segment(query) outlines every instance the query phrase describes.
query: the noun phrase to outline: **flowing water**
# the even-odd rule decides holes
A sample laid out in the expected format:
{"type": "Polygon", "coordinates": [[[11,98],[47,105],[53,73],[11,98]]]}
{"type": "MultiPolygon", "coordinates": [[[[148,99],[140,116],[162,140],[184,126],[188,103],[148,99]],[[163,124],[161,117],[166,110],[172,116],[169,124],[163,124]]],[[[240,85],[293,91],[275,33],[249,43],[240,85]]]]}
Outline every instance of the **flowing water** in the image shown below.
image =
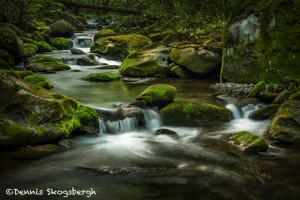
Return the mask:
{"type": "MultiPolygon", "coordinates": [[[[88,199],[106,200],[171,199],[177,200],[196,199],[298,199],[300,192],[299,150],[271,145],[267,152],[254,154],[244,154],[219,139],[222,135],[247,130],[259,135],[263,135],[267,128],[269,121],[256,121],[248,119],[249,113],[264,105],[253,99],[240,99],[222,96],[215,97],[208,88],[214,82],[205,80],[145,79],[132,82],[120,81],[105,83],[92,83],[81,79],[92,72],[108,71],[96,69],[98,66],[80,66],[72,64],[71,69],[79,69],[81,72],[67,71],[45,75],[54,86],[53,91],[69,96],[79,101],[83,104],[108,110],[113,109],[114,105],[131,101],[141,92],[150,85],[157,83],[164,83],[174,85],[178,91],[176,100],[187,100],[195,102],[226,102],[226,107],[233,111],[234,117],[231,122],[216,127],[172,127],[164,126],[157,111],[150,109],[145,109],[146,128],[138,128],[136,118],[126,118],[122,120],[104,122],[99,120],[101,130],[98,135],[90,136],[75,136],[71,139],[74,145],[72,149],[37,160],[23,162],[1,172],[0,187],[2,191],[8,188],[31,190],[39,189],[44,191],[43,196],[13,196],[12,199],[63,199],[63,196],[47,195],[47,189],[66,190],[74,189],[87,190],[92,188],[97,193],[88,199]],[[156,135],[155,131],[159,128],[167,128],[178,133],[177,136],[156,135]]],[[[70,51],[56,51],[50,55],[60,58],[70,56],[70,51]]],[[[105,64],[120,65],[121,62],[98,58],[99,66],[105,64]]],[[[68,199],[86,199],[86,196],[68,196],[68,199]]],[[[8,195],[3,199],[9,199],[8,195]]]]}

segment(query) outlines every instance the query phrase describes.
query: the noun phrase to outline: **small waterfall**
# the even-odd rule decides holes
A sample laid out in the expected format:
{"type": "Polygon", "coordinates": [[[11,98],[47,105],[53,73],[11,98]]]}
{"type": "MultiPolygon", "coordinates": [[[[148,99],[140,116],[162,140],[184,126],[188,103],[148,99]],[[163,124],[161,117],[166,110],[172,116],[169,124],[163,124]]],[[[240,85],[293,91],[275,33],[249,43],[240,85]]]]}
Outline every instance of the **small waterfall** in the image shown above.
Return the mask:
{"type": "Polygon", "coordinates": [[[99,133],[102,134],[106,134],[106,127],[104,122],[100,117],[99,120],[99,133]]]}
{"type": "Polygon", "coordinates": [[[126,118],[122,120],[112,121],[106,121],[106,127],[109,132],[115,133],[119,133],[130,132],[136,130],[137,126],[137,121],[135,117],[130,117],[132,118],[126,118]]]}
{"type": "Polygon", "coordinates": [[[87,48],[91,47],[91,46],[93,42],[93,38],[91,37],[78,37],[76,38],[75,38],[71,41],[73,41],[73,48],[87,48]]]}
{"type": "Polygon", "coordinates": [[[242,118],[242,114],[240,110],[236,105],[232,104],[227,104],[226,107],[227,109],[231,110],[231,111],[233,114],[233,118],[236,119],[242,118]]]}
{"type": "Polygon", "coordinates": [[[159,113],[154,110],[150,109],[145,109],[143,110],[145,117],[146,123],[146,127],[149,129],[155,129],[161,127],[162,121],[161,123],[161,119],[159,113]]]}

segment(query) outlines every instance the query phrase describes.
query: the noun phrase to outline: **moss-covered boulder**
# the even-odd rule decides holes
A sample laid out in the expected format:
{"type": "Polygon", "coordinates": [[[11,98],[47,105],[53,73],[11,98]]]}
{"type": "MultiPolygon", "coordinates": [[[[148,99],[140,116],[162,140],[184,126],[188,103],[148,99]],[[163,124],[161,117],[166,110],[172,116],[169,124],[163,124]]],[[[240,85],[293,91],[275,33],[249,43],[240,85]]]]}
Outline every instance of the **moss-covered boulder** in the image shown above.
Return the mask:
{"type": "Polygon", "coordinates": [[[258,82],[248,95],[248,98],[251,98],[258,97],[258,96],[260,93],[261,92],[265,89],[266,85],[265,81],[262,81],[258,82]]]}
{"type": "Polygon", "coordinates": [[[288,100],[284,102],[283,102],[280,107],[278,111],[272,120],[265,135],[269,140],[273,140],[285,143],[289,143],[294,144],[298,146],[300,146],[300,101],[298,100],[288,100]]]}
{"type": "Polygon", "coordinates": [[[22,40],[24,44],[23,47],[26,48],[34,48],[36,53],[37,52],[41,52],[39,53],[47,52],[51,52],[52,50],[52,48],[47,42],[43,41],[37,41],[30,39],[32,38],[27,38],[23,37],[20,39],[22,40]],[[32,44],[31,45],[30,47],[28,44],[32,44]],[[37,48],[35,48],[32,46],[33,45],[37,48]]]}
{"type": "Polygon", "coordinates": [[[70,67],[59,60],[53,57],[49,56],[35,56],[29,59],[28,60],[27,70],[30,70],[34,72],[51,72],[55,71],[66,70],[70,69],[70,67]]]}
{"type": "Polygon", "coordinates": [[[7,74],[16,78],[21,79],[20,75],[17,73],[15,72],[17,71],[12,70],[0,69],[0,71],[1,71],[7,74]]]}
{"type": "Polygon", "coordinates": [[[137,97],[134,99],[137,101],[144,101],[146,102],[146,106],[151,106],[149,107],[156,106],[160,108],[161,108],[167,105],[172,102],[176,95],[177,91],[175,87],[170,85],[162,84],[157,84],[149,87],[144,91],[137,97]]]}
{"type": "Polygon", "coordinates": [[[119,35],[115,36],[103,37],[99,39],[91,46],[90,51],[93,53],[97,53],[117,59],[122,60],[123,60],[133,51],[138,49],[151,43],[151,40],[145,36],[137,34],[131,34],[127,35],[119,35]]]}
{"type": "Polygon", "coordinates": [[[189,76],[188,77],[188,72],[183,68],[177,65],[174,65],[171,69],[171,74],[179,78],[184,79],[188,78],[189,76]]]}
{"type": "Polygon", "coordinates": [[[97,31],[94,36],[94,41],[96,41],[101,38],[103,37],[114,36],[117,34],[112,30],[110,29],[103,29],[98,31],[97,31]]]}
{"type": "MultiPolygon", "coordinates": [[[[63,12],[62,16],[61,17],[62,19],[66,21],[74,27],[77,29],[75,30],[81,31],[85,30],[85,24],[83,24],[81,20],[78,19],[78,17],[72,14],[67,12],[63,12]]],[[[86,19],[85,20],[86,22],[86,19]]]]}
{"type": "Polygon", "coordinates": [[[196,47],[191,47],[191,45],[184,42],[177,45],[178,48],[173,48],[170,54],[170,58],[174,63],[187,69],[195,74],[195,76],[200,75],[219,73],[221,66],[221,58],[219,55],[201,48],[194,46],[196,47]]]}
{"type": "Polygon", "coordinates": [[[38,52],[38,47],[36,45],[28,43],[24,43],[22,46],[22,57],[25,58],[29,58],[37,54],[35,53],[38,52]]]}
{"type": "Polygon", "coordinates": [[[290,94],[291,93],[287,90],[283,90],[282,92],[278,94],[278,95],[274,100],[272,103],[276,104],[280,104],[289,98],[290,94]]]}
{"type": "Polygon", "coordinates": [[[76,28],[71,25],[71,24],[64,20],[60,20],[55,22],[50,26],[51,32],[51,36],[56,37],[71,37],[74,33],[76,30],[76,28]]]}
{"type": "Polygon", "coordinates": [[[230,121],[232,117],[231,111],[223,107],[216,106],[211,104],[203,103],[179,102],[174,102],[161,109],[160,111],[163,123],[167,125],[186,126],[210,126],[225,123],[230,121]]]}
{"type": "Polygon", "coordinates": [[[12,67],[6,62],[0,59],[0,69],[11,70],[12,70],[12,67]]]}
{"type": "Polygon", "coordinates": [[[120,71],[123,76],[136,77],[143,77],[140,75],[148,76],[146,77],[151,77],[159,75],[165,75],[169,72],[168,65],[169,52],[169,48],[159,44],[154,44],[148,45],[137,50],[130,54],[122,63],[121,68],[120,66],[120,71]],[[136,70],[137,68],[140,69],[146,73],[141,73],[140,70],[136,70]],[[129,69],[132,68],[134,69],[129,69]]]}
{"type": "Polygon", "coordinates": [[[17,35],[13,30],[9,28],[4,26],[0,26],[0,49],[6,50],[8,52],[12,55],[13,55],[15,59],[17,62],[20,61],[21,57],[21,41],[17,35]]]}
{"type": "Polygon", "coordinates": [[[15,60],[13,55],[12,55],[7,51],[3,49],[0,49],[0,60],[2,60],[9,64],[9,65],[13,67],[15,64],[15,60]]]}
{"type": "Polygon", "coordinates": [[[279,104],[271,104],[269,105],[268,105],[264,107],[252,112],[249,116],[250,119],[260,120],[271,119],[276,113],[280,106],[279,104]]]}
{"type": "Polygon", "coordinates": [[[252,1],[251,8],[252,12],[249,16],[249,10],[245,9],[244,18],[237,18],[238,20],[228,26],[224,39],[224,49],[223,53],[224,59],[222,78],[229,82],[252,83],[262,80],[269,82],[279,83],[284,76],[289,76],[300,80],[299,66],[300,58],[299,38],[300,30],[300,16],[299,0],[292,0],[290,1],[277,1],[267,5],[263,6],[260,1],[252,1]]]}
{"type": "Polygon", "coordinates": [[[49,43],[51,43],[49,44],[59,50],[67,50],[71,48],[72,44],[73,44],[71,40],[65,38],[59,37],[60,38],[55,38],[51,39],[49,43]]]}
{"type": "Polygon", "coordinates": [[[0,145],[2,149],[8,146],[24,145],[38,143],[43,143],[67,137],[74,131],[81,131],[91,133],[98,133],[99,129],[99,117],[95,110],[81,105],[76,101],[65,96],[50,92],[40,87],[25,83],[21,80],[8,75],[0,71],[0,145]]]}
{"type": "Polygon", "coordinates": [[[27,76],[22,80],[26,83],[34,84],[40,87],[47,89],[49,89],[53,88],[53,86],[44,76],[40,75],[29,75],[27,76]]]}
{"type": "Polygon", "coordinates": [[[260,152],[265,151],[267,150],[269,145],[267,141],[263,138],[252,133],[247,131],[243,131],[233,134],[226,135],[224,138],[225,140],[226,141],[238,146],[243,152],[260,152]]]}
{"type": "Polygon", "coordinates": [[[95,82],[104,82],[115,81],[120,80],[122,76],[119,74],[111,72],[104,72],[102,73],[93,73],[84,78],[84,80],[95,82]]]}

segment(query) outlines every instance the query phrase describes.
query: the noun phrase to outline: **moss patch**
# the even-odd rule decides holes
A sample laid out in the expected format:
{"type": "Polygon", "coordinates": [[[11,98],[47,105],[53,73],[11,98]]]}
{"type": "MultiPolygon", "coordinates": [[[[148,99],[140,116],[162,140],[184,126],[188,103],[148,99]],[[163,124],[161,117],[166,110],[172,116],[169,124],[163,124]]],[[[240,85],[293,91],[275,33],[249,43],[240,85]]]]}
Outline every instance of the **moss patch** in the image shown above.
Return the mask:
{"type": "Polygon", "coordinates": [[[40,75],[30,75],[26,76],[23,80],[25,81],[23,82],[34,84],[38,86],[46,89],[50,89],[53,88],[53,84],[52,86],[50,83],[44,76],[40,75]]]}
{"type": "Polygon", "coordinates": [[[115,81],[120,80],[121,77],[122,76],[116,73],[110,72],[104,72],[102,73],[93,73],[84,78],[84,80],[95,82],[104,82],[115,81]]]}
{"type": "Polygon", "coordinates": [[[72,41],[68,39],[60,37],[59,38],[55,38],[50,40],[50,45],[54,47],[59,50],[66,50],[70,49],[70,48],[72,45],[72,41]]]}

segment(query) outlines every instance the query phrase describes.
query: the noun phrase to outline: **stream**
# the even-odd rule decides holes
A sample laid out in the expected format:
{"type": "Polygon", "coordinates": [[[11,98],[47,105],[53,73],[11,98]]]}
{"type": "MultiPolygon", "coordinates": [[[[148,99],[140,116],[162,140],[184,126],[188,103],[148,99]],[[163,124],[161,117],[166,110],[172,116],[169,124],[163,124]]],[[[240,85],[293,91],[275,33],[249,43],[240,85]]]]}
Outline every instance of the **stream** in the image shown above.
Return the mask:
{"type": "MultiPolygon", "coordinates": [[[[271,145],[266,152],[253,154],[245,154],[238,152],[230,145],[223,142],[217,138],[225,134],[246,130],[261,135],[266,131],[269,121],[256,121],[248,119],[249,113],[264,105],[251,99],[241,99],[223,96],[215,97],[209,87],[215,81],[207,80],[155,79],[149,78],[132,82],[120,81],[106,83],[85,81],[81,79],[92,72],[111,71],[118,72],[118,69],[109,70],[97,69],[102,65],[120,65],[121,62],[98,57],[99,66],[80,66],[71,61],[67,61],[72,70],[45,75],[54,87],[52,91],[66,95],[75,99],[82,103],[96,108],[113,109],[115,105],[132,101],[139,94],[152,84],[163,83],[175,86],[178,92],[175,100],[187,100],[195,102],[206,101],[226,102],[226,107],[233,112],[234,118],[231,122],[215,127],[178,127],[164,126],[156,110],[148,109],[144,110],[146,118],[147,128],[137,128],[134,122],[125,119],[117,124],[105,124],[118,131],[114,134],[108,134],[103,126],[99,134],[95,135],[78,135],[71,138],[74,147],[69,150],[40,159],[25,162],[5,171],[0,173],[1,178],[0,185],[1,190],[8,188],[15,188],[27,190],[44,190],[44,195],[40,199],[64,199],[60,196],[46,194],[47,189],[68,190],[75,188],[79,190],[88,190],[92,188],[97,194],[90,197],[69,195],[67,199],[131,200],[154,199],[170,199],[174,200],[193,199],[254,199],[298,199],[300,194],[300,154],[299,150],[271,145]],[[160,128],[166,128],[177,132],[179,136],[156,135],[155,131],[160,128]],[[75,73],[74,69],[81,70],[75,73]]],[[[61,59],[71,55],[70,51],[56,51],[47,54],[61,59]]],[[[28,196],[17,195],[10,198],[15,199],[38,199],[38,196],[28,196]]],[[[83,51],[88,52],[88,47],[77,45],[83,51]]],[[[92,32],[87,34],[79,37],[91,37],[92,32]]]]}

